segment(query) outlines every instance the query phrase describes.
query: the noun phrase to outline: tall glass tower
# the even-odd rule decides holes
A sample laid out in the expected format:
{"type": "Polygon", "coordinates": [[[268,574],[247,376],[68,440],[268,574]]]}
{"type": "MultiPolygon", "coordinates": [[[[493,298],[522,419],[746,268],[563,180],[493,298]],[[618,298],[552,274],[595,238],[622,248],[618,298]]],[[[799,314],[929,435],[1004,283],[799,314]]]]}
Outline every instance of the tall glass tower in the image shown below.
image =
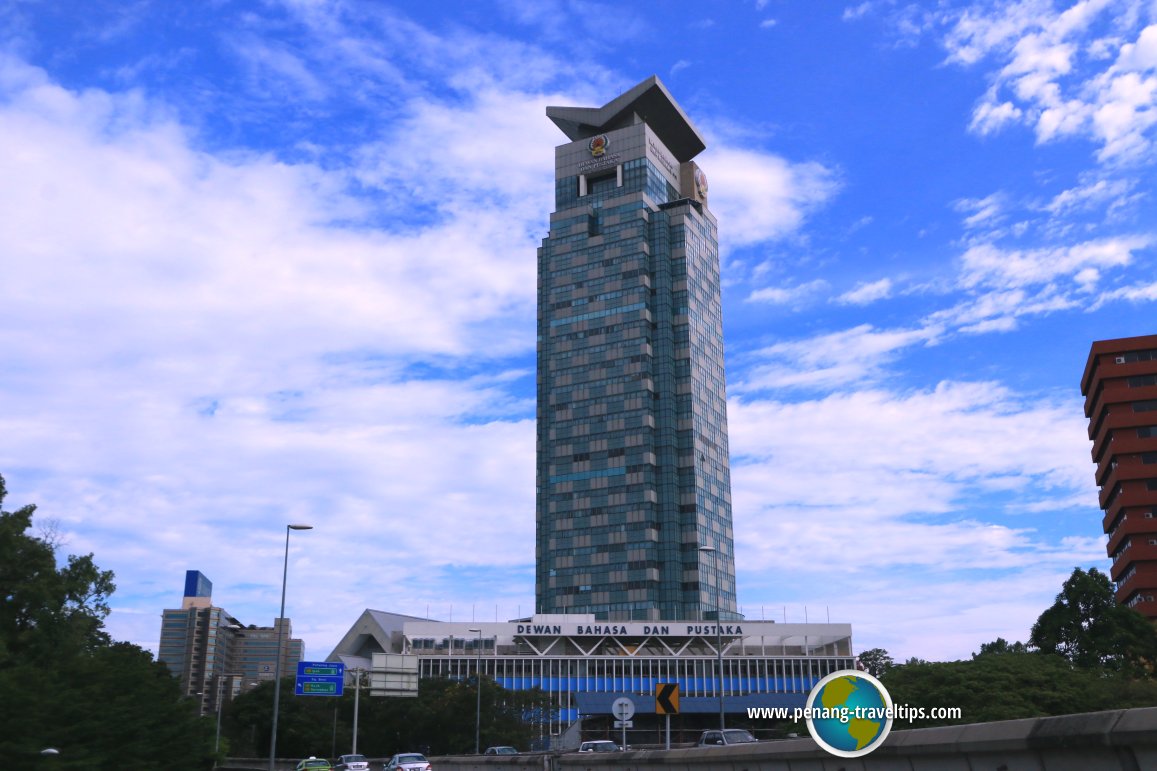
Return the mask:
{"type": "Polygon", "coordinates": [[[662,83],[653,76],[600,108],[548,107],[545,113],[571,141],[556,148],[556,208],[538,254],[538,308],[536,610],[540,613],[591,613],[603,620],[737,619],[721,313],[720,276],[716,222],[708,207],[706,177],[692,159],[706,147],[702,138],[662,83]]]}

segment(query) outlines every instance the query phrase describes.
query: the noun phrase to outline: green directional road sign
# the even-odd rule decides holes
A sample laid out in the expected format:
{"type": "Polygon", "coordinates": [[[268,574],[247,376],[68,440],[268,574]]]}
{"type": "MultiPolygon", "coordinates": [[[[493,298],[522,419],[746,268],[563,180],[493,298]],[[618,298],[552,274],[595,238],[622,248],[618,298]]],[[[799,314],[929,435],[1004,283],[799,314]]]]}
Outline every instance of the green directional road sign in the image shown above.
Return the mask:
{"type": "Polygon", "coordinates": [[[655,687],[655,710],[656,714],[664,715],[679,714],[679,687],[678,683],[658,683],[655,687]]]}
{"type": "Polygon", "coordinates": [[[329,662],[304,662],[298,662],[295,694],[301,696],[307,695],[320,696],[341,696],[344,689],[344,664],[329,662]]]}

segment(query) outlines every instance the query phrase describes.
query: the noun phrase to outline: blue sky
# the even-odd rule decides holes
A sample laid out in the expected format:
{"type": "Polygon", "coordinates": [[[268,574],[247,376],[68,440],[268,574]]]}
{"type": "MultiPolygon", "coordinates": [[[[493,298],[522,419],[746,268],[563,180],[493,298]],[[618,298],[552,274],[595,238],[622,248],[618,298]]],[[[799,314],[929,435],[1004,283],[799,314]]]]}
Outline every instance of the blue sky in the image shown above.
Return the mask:
{"type": "Polygon", "coordinates": [[[533,609],[535,252],[553,204],[553,148],[566,140],[544,115],[546,105],[597,106],[657,73],[709,142],[702,156],[721,239],[739,603],[750,618],[852,622],[857,649],[885,647],[898,658],[960,659],[998,636],[1021,640],[1075,566],[1107,568],[1078,382],[1092,340],[1154,333],[1156,325],[1157,4],[1150,0],[869,2],[385,2],[283,0],[187,3],[96,1],[75,5],[17,0],[0,5],[0,469],[10,488],[6,510],[36,502],[40,527],[118,576],[109,628],[115,637],[156,649],[161,609],[179,605],[185,569],[201,569],[214,583],[214,600],[246,623],[269,624],[277,613],[286,522],[315,525],[291,539],[288,613],[311,658],[324,658],[365,607],[454,620],[510,618],[533,609]]]}

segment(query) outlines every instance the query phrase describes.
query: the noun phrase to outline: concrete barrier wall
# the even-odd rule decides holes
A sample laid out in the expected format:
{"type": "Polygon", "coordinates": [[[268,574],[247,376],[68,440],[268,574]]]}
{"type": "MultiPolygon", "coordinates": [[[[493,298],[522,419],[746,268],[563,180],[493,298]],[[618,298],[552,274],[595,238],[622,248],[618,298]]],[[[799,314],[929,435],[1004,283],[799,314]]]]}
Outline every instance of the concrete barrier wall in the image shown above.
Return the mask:
{"type": "Polygon", "coordinates": [[[645,750],[611,753],[532,754],[502,757],[457,756],[430,758],[434,771],[493,771],[496,766],[549,771],[596,771],[611,768],[627,771],[844,771],[1141,771],[1157,768],[1157,707],[893,732],[879,749],[864,757],[853,759],[840,758],[823,751],[812,739],[796,739],[722,748],[645,750]]]}

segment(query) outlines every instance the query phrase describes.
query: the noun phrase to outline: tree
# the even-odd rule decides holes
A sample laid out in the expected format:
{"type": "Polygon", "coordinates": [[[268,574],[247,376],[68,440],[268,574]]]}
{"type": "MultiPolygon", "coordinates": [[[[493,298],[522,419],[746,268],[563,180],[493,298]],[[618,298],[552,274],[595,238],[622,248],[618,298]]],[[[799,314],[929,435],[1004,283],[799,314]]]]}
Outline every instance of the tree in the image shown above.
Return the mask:
{"type": "Polygon", "coordinates": [[[925,717],[910,721],[897,720],[896,728],[922,727],[983,722],[1157,705],[1157,682],[1131,679],[1122,674],[1078,669],[1061,656],[1032,652],[1010,652],[983,654],[966,661],[924,663],[894,667],[881,679],[895,703],[927,709],[935,707],[959,707],[963,713],[959,719],[925,717]]]}
{"type": "Polygon", "coordinates": [[[874,648],[862,652],[858,657],[859,662],[867,672],[875,677],[879,678],[895,665],[894,661],[890,655],[885,649],[879,648],[874,648]]]}
{"type": "MultiPolygon", "coordinates": [[[[177,680],[149,652],[131,644],[112,642],[102,624],[109,611],[108,599],[114,589],[112,572],[99,570],[90,556],[69,556],[64,566],[57,568],[56,541],[29,535],[35,506],[27,505],[14,512],[0,511],[0,721],[0,757],[9,758],[14,766],[24,766],[48,746],[62,751],[53,766],[59,769],[145,768],[162,763],[167,768],[201,771],[212,763],[212,722],[198,715],[196,703],[181,697],[177,680]]],[[[4,480],[0,476],[0,505],[6,496],[4,480]]]]}
{"type": "Polygon", "coordinates": [[[1093,568],[1086,572],[1077,567],[1064,584],[1053,605],[1041,614],[1031,631],[1030,644],[1044,653],[1054,653],[1064,657],[1077,666],[1088,669],[1104,669],[1129,672],[1141,676],[1152,676],[1157,658],[1157,630],[1144,616],[1129,608],[1117,604],[1108,576],[1093,568]]]}
{"type": "MultiPolygon", "coordinates": [[[[66,567],[57,569],[54,545],[44,540],[27,535],[36,506],[28,504],[14,512],[0,512],[0,596],[5,600],[0,606],[0,668],[14,659],[51,661],[77,652],[90,651],[109,642],[103,627],[103,620],[109,612],[107,598],[115,589],[112,572],[99,570],[93,563],[92,556],[69,556],[66,567]]],[[[4,481],[0,475],[0,507],[7,493],[4,481]]]]}
{"type": "MultiPolygon", "coordinates": [[[[429,678],[420,680],[417,698],[369,698],[363,689],[360,701],[358,751],[369,756],[386,757],[398,752],[424,750],[436,755],[473,753],[477,693],[474,681],[429,678]]],[[[354,693],[348,688],[340,698],[296,697],[284,682],[280,707],[278,749],[282,756],[329,755],[332,747],[339,754],[351,748],[354,693]]],[[[548,697],[540,690],[515,691],[504,689],[491,679],[482,678],[481,746],[512,745],[526,750],[539,735],[540,724],[554,716],[548,697]]],[[[236,698],[223,715],[223,730],[234,755],[263,755],[268,749],[273,690],[270,682],[236,698]]]]}
{"type": "Polygon", "coordinates": [[[1010,643],[999,636],[995,641],[982,644],[979,652],[972,654],[973,660],[979,656],[990,655],[997,655],[1011,653],[1024,653],[1029,652],[1029,646],[1019,641],[1014,643],[1010,643]]]}

